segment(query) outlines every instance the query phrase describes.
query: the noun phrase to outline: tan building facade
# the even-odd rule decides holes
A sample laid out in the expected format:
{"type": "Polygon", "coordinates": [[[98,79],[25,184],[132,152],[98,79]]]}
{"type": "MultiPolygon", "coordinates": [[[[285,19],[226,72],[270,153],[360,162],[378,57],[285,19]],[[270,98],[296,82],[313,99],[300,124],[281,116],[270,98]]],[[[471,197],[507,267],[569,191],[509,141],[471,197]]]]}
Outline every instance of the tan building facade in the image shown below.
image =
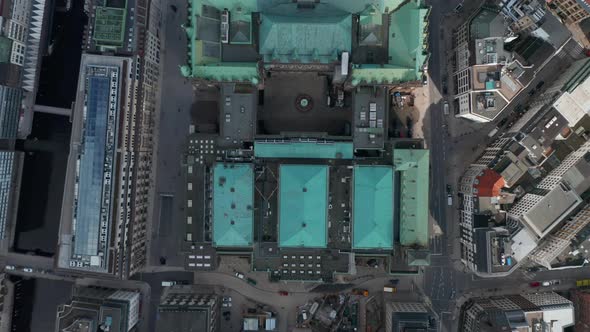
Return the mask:
{"type": "Polygon", "coordinates": [[[580,21],[590,16],[590,12],[588,10],[590,6],[585,0],[548,0],[547,3],[548,7],[553,11],[563,20],[567,23],[575,23],[580,21]]]}

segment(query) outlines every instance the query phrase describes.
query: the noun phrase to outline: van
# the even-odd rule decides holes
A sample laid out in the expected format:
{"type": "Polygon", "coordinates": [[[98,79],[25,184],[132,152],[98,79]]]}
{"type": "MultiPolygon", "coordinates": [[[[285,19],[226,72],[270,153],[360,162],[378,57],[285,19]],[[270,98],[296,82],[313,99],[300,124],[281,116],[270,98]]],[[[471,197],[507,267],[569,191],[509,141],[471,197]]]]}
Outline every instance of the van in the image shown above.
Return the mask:
{"type": "Polygon", "coordinates": [[[396,293],[397,291],[396,287],[389,286],[385,286],[383,290],[385,292],[392,293],[396,293]]]}
{"type": "Polygon", "coordinates": [[[449,105],[447,101],[444,101],[443,107],[444,113],[444,115],[448,115],[450,114],[449,105]]]}

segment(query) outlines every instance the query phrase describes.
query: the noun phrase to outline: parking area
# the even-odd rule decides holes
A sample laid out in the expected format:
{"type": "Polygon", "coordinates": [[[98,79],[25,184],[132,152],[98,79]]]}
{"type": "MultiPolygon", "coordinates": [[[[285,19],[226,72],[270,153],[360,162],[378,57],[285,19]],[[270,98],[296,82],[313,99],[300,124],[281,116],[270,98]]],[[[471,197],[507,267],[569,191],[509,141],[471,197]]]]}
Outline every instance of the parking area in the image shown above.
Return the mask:
{"type": "Polygon", "coordinates": [[[255,212],[254,221],[255,233],[255,240],[258,242],[277,242],[278,211],[277,201],[278,193],[278,164],[255,165],[255,206],[259,208],[255,212]]]}
{"type": "Polygon", "coordinates": [[[351,188],[352,178],[352,166],[342,166],[331,167],[329,176],[328,217],[328,239],[329,247],[339,249],[350,249],[351,243],[351,212],[352,192],[351,188]]]}

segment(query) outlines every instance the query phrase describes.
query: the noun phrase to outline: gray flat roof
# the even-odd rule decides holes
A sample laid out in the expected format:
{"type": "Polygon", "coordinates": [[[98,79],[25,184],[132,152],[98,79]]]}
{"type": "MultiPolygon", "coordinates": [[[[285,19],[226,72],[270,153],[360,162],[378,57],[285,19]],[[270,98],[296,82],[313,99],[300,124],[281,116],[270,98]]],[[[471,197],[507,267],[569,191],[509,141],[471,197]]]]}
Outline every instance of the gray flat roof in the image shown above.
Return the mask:
{"type": "Polygon", "coordinates": [[[473,105],[472,106],[473,113],[484,117],[490,120],[494,120],[507,104],[507,102],[502,98],[498,92],[494,91],[478,91],[473,93],[472,100],[473,105]]]}
{"type": "Polygon", "coordinates": [[[220,134],[221,138],[220,142],[224,145],[241,144],[245,141],[252,141],[256,130],[257,93],[257,91],[242,91],[236,90],[236,84],[222,84],[221,90],[220,134]]]}
{"type": "Polygon", "coordinates": [[[165,309],[159,308],[156,320],[157,331],[191,332],[196,331],[209,331],[208,322],[208,315],[207,310],[187,310],[165,309]]]}
{"type": "Polygon", "coordinates": [[[374,88],[363,87],[353,93],[353,143],[355,149],[382,149],[386,138],[386,134],[388,119],[387,115],[388,107],[388,94],[387,90],[380,88],[374,88]],[[376,105],[372,113],[371,104],[376,105]]]}
{"type": "Polygon", "coordinates": [[[548,233],[571,213],[574,208],[581,204],[584,201],[573,191],[560,184],[543,197],[537,204],[521,217],[525,223],[535,232],[537,236],[542,237],[548,233]]]}

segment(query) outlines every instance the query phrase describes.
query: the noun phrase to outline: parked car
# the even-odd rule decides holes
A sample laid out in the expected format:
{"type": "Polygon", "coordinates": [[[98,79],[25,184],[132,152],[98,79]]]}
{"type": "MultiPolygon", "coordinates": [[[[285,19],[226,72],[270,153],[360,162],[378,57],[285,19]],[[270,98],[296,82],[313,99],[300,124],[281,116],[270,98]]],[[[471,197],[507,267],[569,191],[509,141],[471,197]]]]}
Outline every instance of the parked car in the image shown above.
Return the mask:
{"type": "Polygon", "coordinates": [[[549,286],[556,285],[560,284],[560,280],[550,280],[542,282],[542,286],[546,287],[549,286]]]}
{"type": "Polygon", "coordinates": [[[257,281],[251,278],[248,278],[246,279],[248,283],[252,285],[256,285],[257,283],[257,281]]]}
{"type": "Polygon", "coordinates": [[[28,273],[32,273],[33,271],[33,269],[31,268],[23,268],[23,271],[28,273]]]}
{"type": "Polygon", "coordinates": [[[281,290],[280,292],[279,290],[279,295],[282,296],[287,296],[290,294],[286,291],[281,290]]]}
{"type": "Polygon", "coordinates": [[[240,273],[241,272],[237,272],[236,271],[235,276],[240,279],[244,279],[245,278],[244,274],[240,273]]]}
{"type": "Polygon", "coordinates": [[[541,285],[541,283],[537,281],[533,281],[535,282],[531,282],[529,285],[530,287],[535,288],[540,287],[541,285]]]}
{"type": "Polygon", "coordinates": [[[5,268],[7,270],[15,270],[15,266],[11,265],[6,265],[5,268]]]}

